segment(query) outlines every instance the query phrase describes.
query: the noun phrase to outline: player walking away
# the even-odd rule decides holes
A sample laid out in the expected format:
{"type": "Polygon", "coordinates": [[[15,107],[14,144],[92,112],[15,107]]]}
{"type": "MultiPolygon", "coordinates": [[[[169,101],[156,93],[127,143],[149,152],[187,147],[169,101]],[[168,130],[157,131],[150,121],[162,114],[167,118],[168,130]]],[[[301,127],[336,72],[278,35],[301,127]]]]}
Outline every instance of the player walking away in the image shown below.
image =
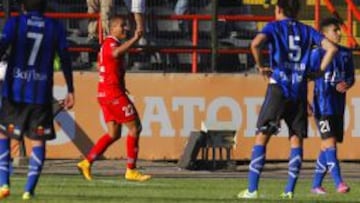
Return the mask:
{"type": "MultiPolygon", "coordinates": [[[[346,101],[346,91],[353,86],[355,81],[354,74],[354,68],[351,51],[344,47],[338,45],[338,52],[326,70],[323,78],[318,78],[315,82],[313,105],[314,114],[321,138],[321,148],[319,156],[316,163],[316,167],[313,181],[312,192],[316,194],[326,194],[325,190],[321,185],[326,172],[329,171],[333,178],[337,192],[342,193],[349,192],[350,188],[344,183],[341,175],[339,162],[337,158],[337,142],[341,143],[343,141],[344,113],[346,101]]],[[[339,44],[341,39],[340,22],[334,18],[326,18],[321,23],[321,32],[333,43],[339,44]]],[[[313,50],[311,57],[311,67],[317,69],[319,68],[321,59],[324,55],[324,50],[321,48],[317,48],[313,50]]]]}
{"type": "Polygon", "coordinates": [[[291,199],[294,197],[294,190],[301,166],[303,152],[302,148],[303,142],[303,138],[307,138],[307,103],[306,99],[307,91],[307,80],[306,78],[310,61],[311,48],[313,44],[317,44],[326,50],[325,56],[321,62],[320,69],[315,75],[321,75],[332,59],[337,50],[333,44],[312,28],[301,23],[295,20],[300,8],[300,0],[278,0],[275,10],[275,15],[276,21],[268,23],[258,35],[252,41],[251,48],[256,64],[257,68],[260,72],[269,82],[264,102],[261,109],[257,123],[257,130],[255,144],[253,147],[251,161],[249,165],[248,188],[238,194],[239,198],[258,198],[258,186],[260,175],[265,163],[266,147],[272,135],[276,135],[279,130],[280,120],[284,119],[289,129],[289,138],[291,149],[289,160],[288,182],[284,191],[281,195],[282,198],[291,199]],[[261,58],[260,50],[264,43],[268,44],[270,53],[270,67],[264,67],[261,58]]]}
{"type": "Polygon", "coordinates": [[[134,36],[129,40],[121,44],[120,41],[126,38],[125,19],[119,16],[114,16],[110,21],[110,35],[106,37],[99,54],[99,72],[98,95],[98,100],[103,112],[109,131],[101,137],[95,145],[87,155],[85,159],[76,165],[86,180],[92,180],[91,173],[91,165],[112,143],[121,137],[122,123],[129,129],[127,137],[127,168],[124,179],[136,181],[145,181],[151,178],[151,176],[142,174],[136,170],[136,164],[139,146],[138,145],[141,129],[141,125],[139,117],[135,107],[127,95],[127,91],[125,85],[125,69],[123,61],[123,54],[141,38],[141,32],[136,31],[134,36]]]}
{"type": "Polygon", "coordinates": [[[68,89],[68,92],[62,104],[66,110],[72,108],[74,104],[74,93],[72,71],[69,52],[67,51],[66,32],[63,26],[56,20],[43,16],[46,6],[47,0],[24,0],[23,3],[25,13],[17,17],[11,17],[5,24],[0,41],[0,58],[10,47],[11,49],[8,61],[8,66],[3,86],[2,93],[3,97],[0,112],[0,199],[7,197],[10,193],[9,167],[10,159],[10,142],[9,138],[22,139],[25,134],[31,141],[32,147],[32,151],[29,163],[29,170],[27,180],[22,198],[25,200],[32,198],[40,175],[45,158],[45,152],[46,140],[55,139],[55,134],[53,124],[52,104],[53,74],[53,65],[55,54],[59,55],[64,75],[68,89]]]}

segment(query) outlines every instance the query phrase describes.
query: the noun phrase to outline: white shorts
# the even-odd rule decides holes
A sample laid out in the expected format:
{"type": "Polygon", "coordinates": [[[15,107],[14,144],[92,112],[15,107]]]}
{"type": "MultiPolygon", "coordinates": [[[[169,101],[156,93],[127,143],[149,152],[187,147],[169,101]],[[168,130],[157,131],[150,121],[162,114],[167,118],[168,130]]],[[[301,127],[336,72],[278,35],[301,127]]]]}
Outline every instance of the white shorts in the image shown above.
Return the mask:
{"type": "Polygon", "coordinates": [[[131,11],[133,13],[145,13],[145,0],[124,0],[125,3],[129,11],[131,11]]]}

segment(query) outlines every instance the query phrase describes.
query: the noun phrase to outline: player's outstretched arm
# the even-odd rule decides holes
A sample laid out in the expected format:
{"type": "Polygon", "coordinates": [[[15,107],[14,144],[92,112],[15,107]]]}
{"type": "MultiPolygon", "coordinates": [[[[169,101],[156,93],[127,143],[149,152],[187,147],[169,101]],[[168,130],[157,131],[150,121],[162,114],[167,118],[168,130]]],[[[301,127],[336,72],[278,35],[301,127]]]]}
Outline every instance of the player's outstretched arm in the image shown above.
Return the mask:
{"type": "Polygon", "coordinates": [[[326,52],[323,58],[322,59],[320,66],[320,72],[323,73],[325,72],[325,70],[331,62],[335,55],[338,50],[338,48],[331,42],[328,39],[324,38],[321,43],[322,48],[326,51],[326,52]]]}
{"type": "Polygon", "coordinates": [[[115,49],[114,48],[113,55],[115,58],[118,57],[118,56],[123,54],[129,50],[130,48],[131,47],[140,39],[142,35],[141,31],[135,31],[134,36],[130,39],[125,42],[115,49]]]}

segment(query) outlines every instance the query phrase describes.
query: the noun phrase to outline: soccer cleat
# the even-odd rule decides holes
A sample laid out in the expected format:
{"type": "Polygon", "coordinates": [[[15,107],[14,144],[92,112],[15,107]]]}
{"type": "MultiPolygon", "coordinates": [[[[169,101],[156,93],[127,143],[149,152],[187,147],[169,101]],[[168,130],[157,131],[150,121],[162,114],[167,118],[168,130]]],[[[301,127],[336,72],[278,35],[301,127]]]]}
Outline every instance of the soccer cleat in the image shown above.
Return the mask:
{"type": "Polygon", "coordinates": [[[28,200],[32,199],[32,194],[29,192],[24,192],[22,196],[23,201],[24,200],[28,200]]]}
{"type": "Polygon", "coordinates": [[[135,169],[129,169],[129,167],[126,171],[125,175],[125,179],[131,181],[140,181],[140,182],[149,180],[150,178],[151,180],[151,176],[149,175],[145,175],[135,169]]]}
{"type": "Polygon", "coordinates": [[[89,161],[85,159],[85,160],[82,161],[77,164],[77,167],[80,172],[86,180],[90,181],[92,180],[91,171],[91,165],[89,161]]]}
{"type": "Polygon", "coordinates": [[[321,187],[316,187],[311,189],[311,193],[319,195],[325,195],[326,193],[326,191],[323,187],[319,186],[321,187]]]}
{"type": "Polygon", "coordinates": [[[238,198],[243,199],[254,199],[258,198],[258,194],[257,190],[256,190],[252,192],[251,192],[247,189],[242,191],[237,195],[238,198]]]}
{"type": "Polygon", "coordinates": [[[286,193],[284,192],[279,196],[283,199],[293,199],[294,197],[294,193],[292,192],[288,192],[286,193]]]}
{"type": "Polygon", "coordinates": [[[340,193],[348,193],[350,191],[350,187],[348,186],[343,182],[341,182],[337,188],[337,192],[340,193]]]}
{"type": "Polygon", "coordinates": [[[9,196],[10,194],[10,190],[8,185],[3,185],[0,189],[0,200],[5,198],[9,196]]]}

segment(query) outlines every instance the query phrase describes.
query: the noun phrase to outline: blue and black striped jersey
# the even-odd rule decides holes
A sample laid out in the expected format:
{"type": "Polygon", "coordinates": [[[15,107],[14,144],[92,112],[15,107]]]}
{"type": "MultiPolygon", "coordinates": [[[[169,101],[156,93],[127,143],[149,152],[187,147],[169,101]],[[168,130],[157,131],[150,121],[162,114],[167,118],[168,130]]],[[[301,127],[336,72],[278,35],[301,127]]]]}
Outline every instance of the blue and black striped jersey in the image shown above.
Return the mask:
{"type": "MultiPolygon", "coordinates": [[[[347,85],[351,86],[355,83],[354,70],[354,66],[352,58],[352,51],[342,46],[338,46],[338,51],[330,65],[326,68],[324,76],[315,80],[313,104],[314,115],[318,118],[322,116],[337,115],[343,116],[344,112],[346,103],[346,93],[341,93],[336,90],[336,86],[338,83],[343,81],[347,83],[347,85]]],[[[311,58],[311,67],[312,71],[318,71],[320,68],[321,60],[325,53],[325,51],[321,48],[317,48],[312,51],[311,58]]]]}
{"type": "Polygon", "coordinates": [[[272,68],[273,72],[271,76],[271,81],[280,85],[286,98],[295,99],[306,97],[307,92],[306,79],[306,75],[309,66],[312,47],[314,45],[319,45],[323,39],[323,35],[311,27],[303,24],[302,23],[290,18],[285,19],[268,23],[262,30],[261,33],[265,34],[267,38],[267,43],[269,47],[270,61],[270,67],[272,68]]]}
{"type": "Polygon", "coordinates": [[[3,97],[7,98],[14,101],[35,104],[42,104],[52,102],[53,72],[53,66],[55,54],[59,55],[61,63],[61,67],[63,71],[69,92],[73,92],[72,75],[72,71],[70,57],[66,40],[66,32],[61,23],[53,19],[44,16],[38,12],[29,12],[16,17],[9,18],[4,27],[0,41],[0,55],[2,56],[10,46],[11,49],[8,61],[8,66],[2,90],[3,97]]]}

